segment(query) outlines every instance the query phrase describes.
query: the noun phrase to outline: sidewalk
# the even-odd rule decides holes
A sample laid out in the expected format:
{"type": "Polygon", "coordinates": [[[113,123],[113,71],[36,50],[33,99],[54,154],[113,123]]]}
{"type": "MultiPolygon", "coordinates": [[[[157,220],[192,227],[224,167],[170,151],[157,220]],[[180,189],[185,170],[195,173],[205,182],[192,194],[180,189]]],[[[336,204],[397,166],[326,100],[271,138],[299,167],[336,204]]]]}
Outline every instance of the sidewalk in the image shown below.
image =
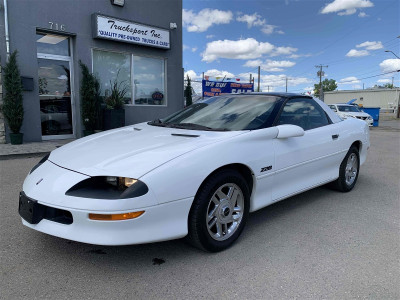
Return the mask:
{"type": "MultiPolygon", "coordinates": [[[[57,140],[38,142],[31,143],[27,143],[20,145],[0,144],[0,160],[10,159],[22,157],[33,156],[43,156],[53,150],[57,148],[74,140],[75,139],[68,139],[64,140],[57,140]]],[[[399,131],[400,134],[400,119],[393,119],[391,120],[387,120],[379,121],[379,127],[371,127],[371,131],[399,131]]]]}
{"type": "Polygon", "coordinates": [[[0,144],[0,160],[17,158],[21,157],[32,156],[43,156],[48,153],[57,148],[74,140],[75,139],[66,139],[64,140],[57,140],[37,142],[27,143],[20,145],[0,144]]]}

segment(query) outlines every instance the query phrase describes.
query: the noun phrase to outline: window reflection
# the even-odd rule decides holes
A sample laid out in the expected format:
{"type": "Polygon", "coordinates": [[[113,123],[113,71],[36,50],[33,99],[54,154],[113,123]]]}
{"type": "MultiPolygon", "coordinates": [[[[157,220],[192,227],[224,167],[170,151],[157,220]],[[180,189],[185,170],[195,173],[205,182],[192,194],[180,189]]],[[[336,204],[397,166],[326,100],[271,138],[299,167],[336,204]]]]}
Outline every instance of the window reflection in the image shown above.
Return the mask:
{"type": "Polygon", "coordinates": [[[101,85],[101,95],[106,97],[110,95],[111,85],[116,79],[120,87],[126,87],[127,92],[125,95],[125,104],[131,104],[131,77],[130,72],[131,68],[130,55],[119,53],[94,50],[93,53],[93,70],[94,74],[98,77],[101,85]]]}
{"type": "Polygon", "coordinates": [[[49,34],[42,33],[38,33],[36,34],[37,48],[37,53],[40,53],[56,55],[68,56],[70,55],[69,46],[69,38],[65,36],[60,36],[49,34]]]}
{"type": "Polygon", "coordinates": [[[144,105],[165,105],[164,77],[165,71],[164,61],[163,59],[159,59],[144,57],[134,56],[133,59],[134,88],[134,98],[135,104],[144,105]]]}

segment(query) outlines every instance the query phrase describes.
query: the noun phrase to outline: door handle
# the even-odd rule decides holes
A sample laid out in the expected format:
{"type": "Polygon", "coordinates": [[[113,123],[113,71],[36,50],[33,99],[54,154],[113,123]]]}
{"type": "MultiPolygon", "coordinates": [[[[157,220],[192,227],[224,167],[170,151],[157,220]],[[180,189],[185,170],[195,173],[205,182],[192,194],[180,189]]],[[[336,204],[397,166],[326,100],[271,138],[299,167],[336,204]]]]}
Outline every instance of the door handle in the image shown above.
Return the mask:
{"type": "Polygon", "coordinates": [[[335,134],[333,135],[332,136],[333,141],[334,140],[338,139],[339,135],[340,134],[335,134]]]}

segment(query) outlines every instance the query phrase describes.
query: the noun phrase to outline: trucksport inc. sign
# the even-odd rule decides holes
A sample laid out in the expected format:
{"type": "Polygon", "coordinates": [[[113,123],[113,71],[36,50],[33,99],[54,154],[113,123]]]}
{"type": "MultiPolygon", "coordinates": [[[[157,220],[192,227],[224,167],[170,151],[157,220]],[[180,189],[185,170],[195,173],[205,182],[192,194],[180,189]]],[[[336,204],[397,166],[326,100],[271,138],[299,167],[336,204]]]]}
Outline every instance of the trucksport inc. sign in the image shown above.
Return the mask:
{"type": "Polygon", "coordinates": [[[224,82],[219,82],[204,80],[202,80],[202,85],[203,97],[208,97],[219,96],[220,94],[227,93],[242,93],[253,92],[254,90],[254,85],[251,83],[246,83],[224,82]]]}
{"type": "Polygon", "coordinates": [[[170,36],[168,30],[136,23],[111,17],[98,14],[92,14],[92,21],[93,27],[92,29],[94,38],[108,39],[122,42],[131,43],[160,48],[170,49],[170,36]]]}

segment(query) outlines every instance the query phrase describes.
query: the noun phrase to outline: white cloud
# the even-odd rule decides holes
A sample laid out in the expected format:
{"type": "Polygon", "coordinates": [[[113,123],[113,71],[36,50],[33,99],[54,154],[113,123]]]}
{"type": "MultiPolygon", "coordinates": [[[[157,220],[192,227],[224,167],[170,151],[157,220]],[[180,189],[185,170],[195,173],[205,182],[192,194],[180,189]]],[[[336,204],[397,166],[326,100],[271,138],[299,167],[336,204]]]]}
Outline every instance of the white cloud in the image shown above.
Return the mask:
{"type": "Polygon", "coordinates": [[[219,58],[242,59],[252,59],[260,57],[265,54],[270,53],[274,50],[274,45],[267,42],[259,42],[253,38],[247,38],[249,39],[235,41],[229,40],[219,40],[211,42],[206,44],[206,49],[203,53],[203,61],[211,62],[219,58]]]}
{"type": "Polygon", "coordinates": [[[342,79],[338,82],[336,83],[341,84],[353,84],[360,83],[360,80],[357,79],[359,78],[352,76],[348,77],[342,79]]]}
{"type": "Polygon", "coordinates": [[[369,42],[371,41],[366,41],[366,42],[356,45],[357,48],[365,48],[367,50],[375,50],[382,49],[383,47],[382,43],[379,41],[375,41],[369,42]]]}
{"type": "Polygon", "coordinates": [[[249,67],[256,67],[260,66],[263,71],[274,72],[280,72],[284,71],[284,68],[288,68],[293,66],[297,63],[289,61],[278,61],[268,60],[263,63],[261,60],[253,60],[251,61],[247,61],[244,65],[244,66],[249,67]]]}
{"type": "Polygon", "coordinates": [[[250,28],[254,26],[261,26],[265,24],[266,20],[262,18],[259,14],[255,13],[253,15],[249,15],[245,14],[245,15],[238,16],[236,20],[240,22],[244,22],[247,23],[247,27],[250,28]]]}
{"type": "Polygon", "coordinates": [[[284,34],[284,31],[280,30],[276,30],[279,26],[267,24],[263,26],[261,30],[264,33],[268,35],[275,33],[282,34],[284,34]]]}
{"type": "Polygon", "coordinates": [[[212,77],[223,77],[230,78],[235,77],[236,79],[235,75],[227,71],[214,69],[210,69],[205,72],[205,75],[212,77]]]}
{"type": "Polygon", "coordinates": [[[262,60],[250,60],[246,62],[243,66],[248,67],[256,67],[261,66],[262,62],[263,64],[262,60]]]}
{"type": "MultiPolygon", "coordinates": [[[[271,92],[275,90],[274,88],[280,87],[282,88],[286,86],[286,79],[287,75],[283,74],[278,75],[260,75],[260,89],[265,92],[269,91],[271,92]]],[[[304,77],[288,77],[288,86],[293,87],[302,84],[309,84],[313,82],[312,80],[304,77]]],[[[254,80],[254,88],[257,89],[258,74],[251,73],[254,80]]],[[[250,75],[250,73],[243,73],[238,75],[247,82],[250,75]]]]}
{"type": "Polygon", "coordinates": [[[207,40],[208,39],[211,39],[215,37],[215,35],[206,35],[207,40]]]}
{"type": "Polygon", "coordinates": [[[352,49],[345,55],[348,57],[357,57],[368,56],[369,54],[370,53],[366,50],[360,50],[352,49]]]}
{"type": "Polygon", "coordinates": [[[313,55],[311,54],[293,54],[289,56],[289,58],[296,59],[302,57],[309,57],[313,55]]]}
{"type": "Polygon", "coordinates": [[[247,39],[234,41],[232,40],[219,40],[207,43],[205,51],[202,54],[202,61],[211,62],[217,60],[218,58],[239,59],[246,59],[246,60],[259,58],[264,55],[276,56],[283,55],[290,55],[297,50],[297,48],[289,47],[277,47],[267,42],[259,42],[253,38],[249,38],[247,39]]]}
{"type": "Polygon", "coordinates": [[[188,75],[191,80],[202,78],[201,77],[201,76],[196,74],[196,72],[192,70],[191,70],[184,72],[184,78],[186,79],[188,75]]]}
{"type": "Polygon", "coordinates": [[[221,11],[223,10],[205,8],[198,13],[197,14],[190,10],[183,9],[182,14],[182,18],[183,26],[187,28],[187,31],[192,32],[204,32],[210,27],[215,24],[226,24],[230,23],[233,18],[233,15],[231,11],[221,11]]]}
{"type": "Polygon", "coordinates": [[[358,15],[358,17],[362,18],[370,16],[368,15],[364,12],[360,12],[358,15]]]}
{"type": "Polygon", "coordinates": [[[350,15],[356,13],[357,9],[364,8],[373,7],[374,5],[371,1],[367,0],[334,0],[334,1],[326,5],[321,11],[322,14],[334,13],[338,13],[338,15],[350,15]]]}
{"type": "Polygon", "coordinates": [[[400,59],[387,59],[382,62],[381,62],[379,66],[380,66],[382,73],[385,73],[400,70],[400,59]]]}
{"type": "Polygon", "coordinates": [[[183,45],[183,51],[184,51],[190,48],[190,47],[184,44],[183,45]]]}
{"type": "Polygon", "coordinates": [[[191,50],[192,52],[196,52],[198,48],[197,47],[193,47],[191,50]]]}
{"type": "Polygon", "coordinates": [[[276,47],[271,55],[272,56],[289,55],[291,55],[298,50],[297,48],[289,47],[276,47]]]}
{"type": "Polygon", "coordinates": [[[383,84],[387,83],[391,83],[391,79],[380,79],[376,82],[381,83],[385,83],[383,84]]]}

